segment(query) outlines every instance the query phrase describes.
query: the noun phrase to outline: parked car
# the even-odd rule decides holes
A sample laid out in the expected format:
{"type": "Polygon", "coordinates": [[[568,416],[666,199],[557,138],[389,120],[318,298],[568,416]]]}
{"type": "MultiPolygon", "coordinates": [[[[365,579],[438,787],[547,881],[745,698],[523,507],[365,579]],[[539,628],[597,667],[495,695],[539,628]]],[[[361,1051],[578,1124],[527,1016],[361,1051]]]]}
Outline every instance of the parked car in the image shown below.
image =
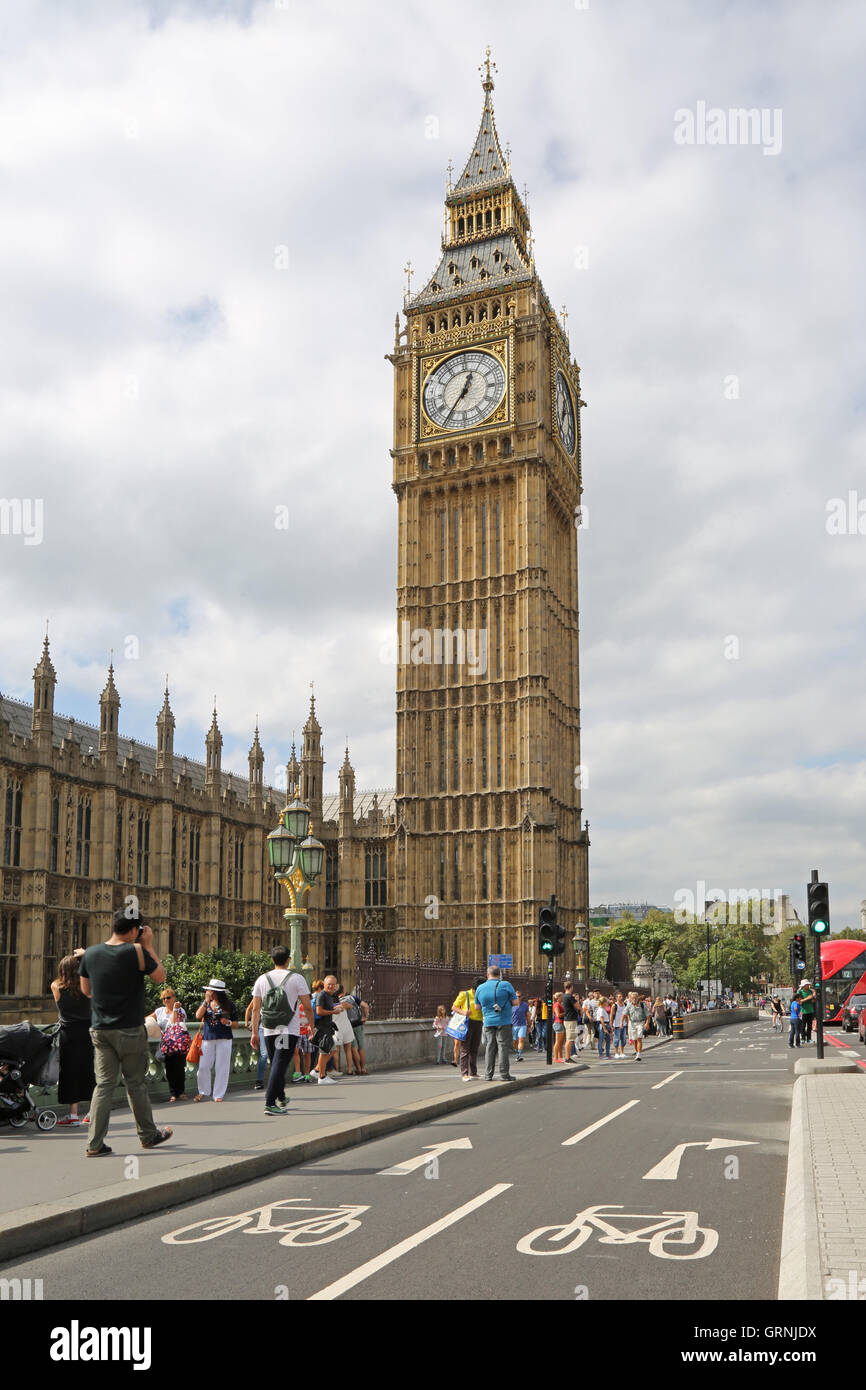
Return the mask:
{"type": "Polygon", "coordinates": [[[859,1021],[861,1013],[866,1007],[866,994],[853,994],[845,1006],[842,1015],[842,1026],[844,1032],[851,1032],[859,1028],[859,1021]]]}

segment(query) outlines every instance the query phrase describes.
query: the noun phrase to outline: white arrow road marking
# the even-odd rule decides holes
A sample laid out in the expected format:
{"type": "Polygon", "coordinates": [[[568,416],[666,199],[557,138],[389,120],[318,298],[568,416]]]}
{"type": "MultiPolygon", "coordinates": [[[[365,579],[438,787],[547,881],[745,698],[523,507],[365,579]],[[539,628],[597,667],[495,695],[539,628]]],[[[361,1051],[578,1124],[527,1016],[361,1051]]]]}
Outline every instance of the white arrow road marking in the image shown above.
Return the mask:
{"type": "Polygon", "coordinates": [[[660,1089],[674,1079],[682,1075],[682,1071],[675,1071],[658,1083],[654,1084],[650,1089],[660,1089]]]}
{"type": "Polygon", "coordinates": [[[331,1301],[420,1245],[459,1221],[512,1187],[511,1183],[500,1183],[480,1194],[462,1206],[360,1266],[353,1271],[309,1297],[307,1301],[331,1301]]]}
{"type": "Polygon", "coordinates": [[[576,1144],[634,1106],[640,1103],[638,1099],[633,1099],[611,1113],[595,1122],[575,1135],[562,1142],[562,1146],[571,1146],[576,1144]]]}
{"type": "Polygon", "coordinates": [[[719,1138],[713,1138],[709,1141],[701,1141],[679,1144],[663,1159],[659,1163],[643,1176],[644,1180],[673,1180],[677,1178],[682,1157],[686,1149],[692,1147],[704,1148],[708,1151],[756,1144],[760,1141],[749,1141],[719,1138]]]}
{"type": "Polygon", "coordinates": [[[426,1165],[432,1158],[444,1153],[449,1150],[467,1150],[472,1148],[471,1140],[467,1137],[425,1146],[425,1152],[400,1164],[379,1171],[378,1176],[389,1175],[404,1176],[426,1165]]]}

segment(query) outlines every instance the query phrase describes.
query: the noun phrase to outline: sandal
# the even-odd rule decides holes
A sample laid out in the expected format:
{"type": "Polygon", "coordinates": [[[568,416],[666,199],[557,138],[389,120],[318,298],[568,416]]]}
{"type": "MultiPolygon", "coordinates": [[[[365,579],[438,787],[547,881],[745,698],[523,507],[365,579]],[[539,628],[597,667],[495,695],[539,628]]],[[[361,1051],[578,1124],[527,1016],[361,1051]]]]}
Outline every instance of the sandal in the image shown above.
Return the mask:
{"type": "Polygon", "coordinates": [[[157,1130],[157,1136],[150,1144],[142,1144],[142,1148],[149,1149],[153,1148],[165,1142],[171,1138],[173,1131],[171,1128],[157,1130]]]}
{"type": "Polygon", "coordinates": [[[104,1156],[112,1154],[112,1149],[106,1145],[103,1145],[99,1150],[93,1150],[87,1149],[85,1155],[87,1157],[104,1156]]]}
{"type": "Polygon", "coordinates": [[[204,1094],[197,1094],[194,1098],[194,1102],[197,1103],[207,1098],[204,1094]]]}

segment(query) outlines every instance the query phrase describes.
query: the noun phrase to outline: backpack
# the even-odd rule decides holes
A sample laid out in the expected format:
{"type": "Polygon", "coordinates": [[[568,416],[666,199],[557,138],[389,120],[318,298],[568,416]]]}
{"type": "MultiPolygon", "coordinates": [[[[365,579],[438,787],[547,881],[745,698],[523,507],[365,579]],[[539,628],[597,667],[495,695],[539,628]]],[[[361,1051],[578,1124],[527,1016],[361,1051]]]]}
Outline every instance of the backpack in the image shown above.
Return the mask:
{"type": "Polygon", "coordinates": [[[261,1012],[261,1020],[263,1027],[274,1028],[290,1025],[296,1010],[291,1006],[282,984],[274,985],[269,973],[264,976],[269,986],[268,992],[264,995],[261,1012]]]}
{"type": "Polygon", "coordinates": [[[349,1023],[354,1026],[362,1024],[362,1014],[357,996],[347,996],[353,1000],[348,1009],[346,1016],[349,1023]]]}

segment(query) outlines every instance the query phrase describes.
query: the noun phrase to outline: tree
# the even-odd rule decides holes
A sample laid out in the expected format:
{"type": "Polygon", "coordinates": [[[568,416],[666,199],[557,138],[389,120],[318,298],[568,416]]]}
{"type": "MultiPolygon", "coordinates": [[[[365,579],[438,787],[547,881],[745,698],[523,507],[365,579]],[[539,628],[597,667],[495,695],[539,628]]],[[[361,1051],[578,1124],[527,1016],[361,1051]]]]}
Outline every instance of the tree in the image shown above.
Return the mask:
{"type": "MultiPolygon", "coordinates": [[[[168,955],[163,958],[167,982],[175,989],[179,1001],[190,1016],[203,1001],[206,988],[211,977],[224,980],[228,993],[241,1011],[249,1001],[255,979],[274,965],[271,956],[263,952],[243,952],[221,948],[209,953],[175,957],[168,955]]],[[[146,983],[146,1008],[151,1013],[159,1004],[163,985],[155,985],[147,976],[146,983]]]]}

